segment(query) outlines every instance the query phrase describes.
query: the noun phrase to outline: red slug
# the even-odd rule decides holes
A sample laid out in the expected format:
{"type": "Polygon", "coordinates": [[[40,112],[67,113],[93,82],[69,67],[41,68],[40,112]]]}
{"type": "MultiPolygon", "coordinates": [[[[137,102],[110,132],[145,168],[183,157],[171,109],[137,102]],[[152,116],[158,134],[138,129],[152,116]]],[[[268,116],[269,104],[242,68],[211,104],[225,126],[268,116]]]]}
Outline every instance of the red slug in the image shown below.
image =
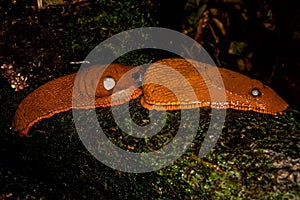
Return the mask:
{"type": "Polygon", "coordinates": [[[111,64],[105,69],[106,65],[96,65],[73,74],[64,76],[53,80],[39,87],[25,98],[18,107],[13,120],[13,128],[19,131],[21,135],[26,135],[31,127],[40,120],[71,109],[84,109],[113,106],[121,104],[143,95],[140,103],[147,109],[166,110],[188,109],[208,106],[214,108],[221,109],[230,108],[238,110],[244,110],[276,115],[278,113],[282,113],[289,105],[270,88],[259,81],[229,70],[221,68],[217,68],[222,78],[224,85],[215,79],[212,66],[195,61],[176,58],[160,60],[153,64],[145,71],[140,67],[134,67],[117,64],[111,64]],[[218,102],[212,102],[210,96],[212,91],[218,91],[218,88],[220,92],[225,92],[226,101],[218,102]],[[139,89],[139,75],[143,73],[143,87],[139,89]],[[74,85],[76,75],[78,79],[76,87],[74,85]],[[176,96],[172,88],[176,90],[176,96]],[[72,90],[76,88],[75,92],[72,90]]]}

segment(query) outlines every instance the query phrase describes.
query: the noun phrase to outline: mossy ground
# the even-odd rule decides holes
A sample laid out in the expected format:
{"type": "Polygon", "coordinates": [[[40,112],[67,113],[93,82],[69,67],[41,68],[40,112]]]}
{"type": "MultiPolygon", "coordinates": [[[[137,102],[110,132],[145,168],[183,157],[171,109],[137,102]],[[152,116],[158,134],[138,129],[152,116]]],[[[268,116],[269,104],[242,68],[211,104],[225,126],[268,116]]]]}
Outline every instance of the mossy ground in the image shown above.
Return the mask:
{"type": "MultiPolygon", "coordinates": [[[[14,112],[23,98],[37,87],[52,79],[75,71],[79,66],[70,66],[68,62],[82,60],[90,50],[102,40],[125,29],[156,24],[148,11],[146,4],[133,1],[123,4],[110,1],[98,0],[102,10],[108,9],[100,15],[96,7],[76,11],[76,6],[72,6],[61,16],[61,10],[57,9],[28,13],[24,6],[12,7],[6,16],[3,27],[8,30],[5,35],[8,45],[15,47],[5,52],[5,62],[10,62],[25,75],[29,75],[30,87],[18,93],[14,92],[3,78],[0,79],[0,195],[0,199],[169,199],[173,198],[180,199],[300,199],[300,159],[299,155],[300,145],[300,121],[299,114],[289,111],[285,114],[277,117],[250,112],[227,110],[226,121],[219,139],[216,145],[204,159],[199,158],[198,153],[209,126],[210,116],[210,109],[201,109],[201,119],[196,127],[187,126],[184,130],[188,135],[192,127],[198,131],[192,144],[183,155],[171,164],[159,170],[142,174],[127,173],[112,169],[98,161],[86,150],[78,136],[71,111],[58,114],[49,119],[44,119],[31,128],[28,137],[20,137],[10,128],[14,112]],[[122,6],[131,7],[123,10],[122,6]],[[133,6],[140,6],[139,10],[133,6]],[[21,32],[29,34],[17,34],[21,32]],[[28,39],[31,43],[28,47],[28,39]]],[[[137,139],[122,131],[116,124],[109,108],[98,108],[97,116],[103,130],[109,139],[116,145],[126,150],[136,152],[150,152],[168,144],[176,134],[180,123],[192,120],[193,115],[181,120],[181,111],[169,111],[163,129],[151,139],[137,139]]],[[[130,112],[134,122],[151,127],[151,122],[147,110],[143,108],[138,99],[130,102],[130,112]]],[[[92,110],[81,110],[82,114],[87,116],[92,110]]],[[[131,63],[138,61],[133,58],[127,58],[131,63]]],[[[147,55],[141,59],[152,60],[147,55]]],[[[126,63],[125,57],[122,61],[126,63]]]]}
{"type": "MultiPolygon", "coordinates": [[[[97,160],[86,150],[79,138],[73,122],[72,112],[61,113],[49,119],[43,120],[30,129],[29,137],[19,137],[14,131],[9,129],[12,115],[6,108],[13,108],[14,94],[9,87],[3,87],[1,91],[3,103],[1,105],[2,116],[1,131],[1,192],[2,198],[8,197],[26,199],[42,198],[77,199],[87,198],[110,199],[163,199],[167,198],[192,199],[295,199],[299,198],[300,187],[299,183],[300,175],[299,163],[300,133],[299,116],[292,112],[277,117],[249,112],[228,110],[223,130],[217,144],[206,157],[202,159],[198,157],[198,152],[209,125],[209,117],[210,109],[201,109],[201,120],[199,124],[197,136],[186,153],[168,166],[156,171],[138,174],[122,172],[108,167],[97,160]],[[2,115],[6,111],[6,118],[2,115]]],[[[116,126],[110,108],[99,108],[96,115],[104,132],[113,143],[121,148],[134,152],[151,151],[169,143],[176,134],[178,126],[185,119],[181,119],[180,111],[168,111],[165,127],[150,140],[138,139],[129,136],[116,126]]],[[[141,124],[149,123],[148,111],[143,108],[138,99],[130,102],[130,113],[136,123],[141,124]]],[[[83,110],[81,114],[86,115],[92,110],[83,110]]],[[[187,127],[185,132],[189,133],[190,127],[187,127]]]]}

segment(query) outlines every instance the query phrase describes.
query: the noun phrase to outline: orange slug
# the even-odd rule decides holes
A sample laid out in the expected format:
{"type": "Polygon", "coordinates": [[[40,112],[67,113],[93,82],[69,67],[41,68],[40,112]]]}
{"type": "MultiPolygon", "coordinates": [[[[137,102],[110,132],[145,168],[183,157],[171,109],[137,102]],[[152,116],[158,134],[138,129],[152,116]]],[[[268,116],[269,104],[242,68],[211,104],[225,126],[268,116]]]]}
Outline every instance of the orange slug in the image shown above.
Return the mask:
{"type": "MultiPolygon", "coordinates": [[[[192,60],[188,60],[177,58],[172,58],[159,61],[149,66],[146,72],[141,66],[135,67],[118,64],[111,64],[105,69],[106,65],[98,65],[82,70],[77,73],[61,77],[53,80],[39,87],[25,98],[19,105],[14,117],[12,127],[19,131],[20,135],[27,135],[30,128],[41,119],[49,118],[55,114],[67,111],[71,109],[84,109],[113,106],[127,102],[142,95],[141,104],[147,109],[167,110],[188,109],[207,106],[218,109],[223,109],[230,108],[238,110],[243,110],[275,115],[284,111],[289,105],[269,87],[256,80],[235,72],[222,68],[217,68],[222,78],[224,85],[214,79],[213,66],[192,60]],[[212,102],[210,96],[212,91],[219,91],[225,93],[226,101],[219,101],[212,102]],[[140,86],[140,76],[143,73],[142,88],[140,86]],[[168,87],[176,89],[176,95],[168,87]],[[77,76],[76,86],[73,85],[77,76]]],[[[220,94],[212,94],[217,96],[220,94]]]]}
{"type": "Polygon", "coordinates": [[[104,107],[118,105],[130,100],[136,98],[142,94],[142,90],[137,87],[137,80],[131,78],[130,73],[126,78],[122,77],[122,82],[118,84],[118,88],[106,90],[105,80],[109,77],[116,82],[118,82],[122,76],[128,71],[133,74],[140,70],[142,67],[136,67],[126,66],[119,64],[110,64],[104,72],[106,65],[96,65],[82,71],[55,79],[41,86],[28,95],[19,105],[13,119],[12,127],[19,131],[20,135],[27,135],[29,128],[42,119],[49,118],[58,113],[64,112],[73,109],[86,109],[98,107],[104,107]],[[76,93],[73,91],[76,75],[78,79],[77,89],[76,93]],[[120,92],[123,94],[113,98],[113,91],[115,91],[114,97],[120,92]],[[73,96],[74,101],[72,105],[72,95],[78,94],[78,98],[73,96]],[[97,88],[93,90],[93,85],[97,85],[97,88]],[[99,74],[103,75],[99,78],[99,74]]]}
{"type": "Polygon", "coordinates": [[[184,109],[209,106],[213,108],[230,108],[238,110],[253,111],[261,113],[277,115],[276,114],[284,111],[289,105],[269,87],[263,84],[259,81],[248,77],[239,73],[223,68],[218,68],[222,80],[224,84],[219,83],[214,70],[211,70],[215,67],[213,66],[192,60],[190,60],[176,58],[174,59],[166,59],[156,62],[148,68],[144,76],[143,85],[143,95],[141,103],[145,108],[150,109],[165,110],[163,109],[171,110],[184,109]],[[221,92],[225,92],[226,100],[225,102],[211,102],[211,95],[209,91],[213,91],[215,96],[222,96],[221,92]],[[191,86],[196,96],[195,100],[190,93],[192,91],[186,90],[189,84],[191,86]],[[168,89],[170,87],[175,88],[179,91],[179,95],[168,89]],[[185,101],[183,102],[177,99],[180,94],[185,101]],[[222,88],[224,86],[224,90],[218,90],[218,88],[222,88]],[[169,68],[165,68],[162,66],[168,66],[169,68]]]}

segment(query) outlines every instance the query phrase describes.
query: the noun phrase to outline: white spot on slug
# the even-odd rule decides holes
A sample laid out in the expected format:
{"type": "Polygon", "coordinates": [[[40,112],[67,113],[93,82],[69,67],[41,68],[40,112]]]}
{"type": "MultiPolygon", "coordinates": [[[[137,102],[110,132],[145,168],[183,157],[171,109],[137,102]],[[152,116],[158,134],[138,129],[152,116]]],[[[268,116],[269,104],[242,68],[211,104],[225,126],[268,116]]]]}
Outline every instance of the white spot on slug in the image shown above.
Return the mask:
{"type": "Polygon", "coordinates": [[[115,87],[116,83],[114,79],[111,77],[105,77],[103,80],[103,85],[106,91],[107,90],[108,91],[115,87]]]}
{"type": "Polygon", "coordinates": [[[251,95],[255,97],[257,97],[261,95],[261,93],[259,89],[257,88],[253,88],[251,91],[251,95]]]}

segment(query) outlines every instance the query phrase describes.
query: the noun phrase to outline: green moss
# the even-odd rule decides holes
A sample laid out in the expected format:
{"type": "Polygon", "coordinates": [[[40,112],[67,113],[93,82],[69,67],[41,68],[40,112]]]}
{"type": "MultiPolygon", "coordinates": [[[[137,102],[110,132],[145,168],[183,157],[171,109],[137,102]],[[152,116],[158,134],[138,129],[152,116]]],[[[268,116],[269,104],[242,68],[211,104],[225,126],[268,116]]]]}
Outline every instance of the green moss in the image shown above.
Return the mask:
{"type": "MultiPolygon", "coordinates": [[[[297,197],[299,190],[299,183],[288,179],[283,182],[278,182],[279,168],[273,166],[275,161],[291,162],[288,158],[299,159],[294,151],[299,149],[299,139],[300,123],[295,118],[295,113],[289,113],[280,117],[276,117],[249,112],[244,112],[228,110],[223,132],[216,146],[206,158],[200,159],[197,154],[202,142],[209,123],[207,117],[200,122],[198,135],[189,150],[177,160],[170,165],[154,172],[142,174],[126,173],[113,170],[97,161],[83,146],[76,133],[71,112],[63,113],[42,121],[31,129],[29,138],[12,137],[10,144],[13,140],[18,149],[14,154],[16,159],[22,167],[22,170],[15,166],[11,169],[2,173],[10,173],[17,177],[15,184],[21,179],[24,183],[20,190],[25,191],[34,196],[57,197],[64,196],[69,199],[75,196],[117,198],[124,198],[133,199],[137,198],[154,199],[184,198],[195,199],[262,199],[281,199],[297,197]],[[51,188],[51,192],[45,188],[51,188]],[[279,153],[282,157],[278,157],[279,153]]],[[[116,126],[109,108],[97,109],[98,118],[101,126],[112,142],[125,150],[137,152],[146,152],[155,149],[159,146],[167,144],[176,134],[177,127],[181,116],[179,111],[168,112],[165,128],[153,138],[146,140],[138,140],[129,136],[116,126]]],[[[137,99],[131,103],[131,115],[138,124],[147,123],[148,117],[148,111],[142,108],[137,99]]],[[[210,110],[202,110],[202,115],[207,116],[210,110]]],[[[92,111],[87,110],[81,112],[87,114],[92,111]]]]}
{"type": "Polygon", "coordinates": [[[88,10],[84,10],[72,18],[71,18],[69,23],[67,23],[64,29],[68,30],[64,34],[63,48],[67,57],[71,57],[75,60],[77,59],[82,60],[87,56],[87,52],[89,52],[104,40],[120,32],[136,28],[151,26],[156,26],[157,22],[154,18],[155,10],[145,1],[132,0],[126,1],[96,0],[88,10]]]}

